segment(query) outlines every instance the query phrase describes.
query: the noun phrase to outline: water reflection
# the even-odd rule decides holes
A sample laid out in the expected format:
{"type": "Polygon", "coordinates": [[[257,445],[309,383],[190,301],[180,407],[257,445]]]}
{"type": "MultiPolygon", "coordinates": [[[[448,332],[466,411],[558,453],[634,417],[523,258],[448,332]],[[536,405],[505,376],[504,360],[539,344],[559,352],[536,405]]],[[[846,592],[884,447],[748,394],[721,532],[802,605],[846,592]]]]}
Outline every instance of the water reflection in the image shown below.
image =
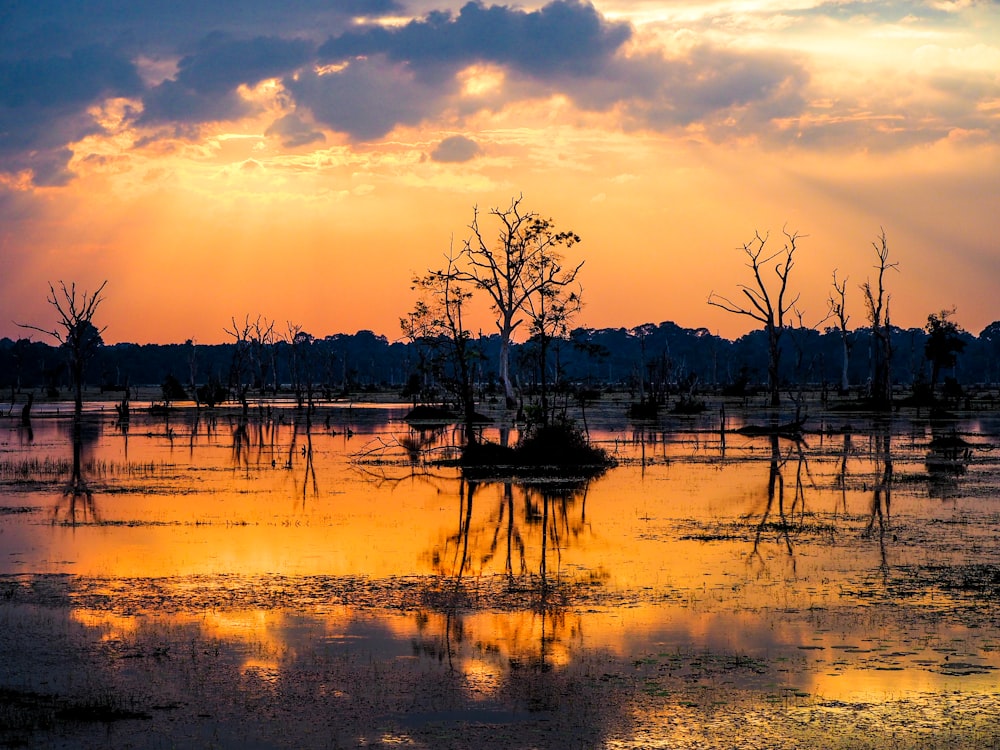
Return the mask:
{"type": "MultiPolygon", "coordinates": [[[[75,610],[66,623],[24,612],[25,628],[0,645],[0,653],[13,670],[21,670],[17,649],[30,650],[30,642],[22,635],[28,627],[66,653],[80,652],[80,661],[60,671],[49,659],[38,663],[26,684],[40,700],[47,690],[57,689],[67,701],[83,703],[94,695],[117,701],[123,696],[139,696],[129,705],[144,713],[143,721],[68,725],[68,743],[83,746],[147,746],[149,737],[170,737],[170,745],[229,747],[306,747],[387,746],[517,748],[599,747],[632,735],[643,682],[631,678],[632,661],[600,649],[573,648],[572,657],[545,671],[532,668],[519,655],[505,655],[470,631],[455,648],[454,662],[449,663],[434,634],[440,624],[433,618],[417,621],[401,616],[377,617],[348,607],[322,615],[267,611],[161,615],[150,617],[120,616],[93,610],[75,610]]],[[[486,630],[489,623],[479,622],[473,630],[486,630]]]]}
{"type": "MultiPolygon", "coordinates": [[[[546,672],[552,667],[552,645],[560,642],[569,626],[565,609],[576,604],[574,592],[581,582],[565,575],[560,563],[564,554],[586,531],[586,497],[590,481],[549,486],[509,481],[483,483],[462,478],[458,482],[458,519],[456,532],[445,536],[429,553],[438,581],[424,596],[433,611],[444,612],[444,651],[451,660],[453,640],[462,641],[464,613],[492,605],[521,610],[538,619],[538,627],[528,629],[537,637],[536,648],[530,650],[519,639],[506,645],[521,654],[515,659],[518,665],[546,672]],[[474,513],[476,502],[486,503],[486,513],[474,513]],[[479,592],[485,591],[486,602],[479,592]]],[[[426,611],[419,616],[430,618],[426,611]]]]}
{"type": "MultiPolygon", "coordinates": [[[[35,442],[0,446],[0,453],[18,451],[41,479],[30,485],[5,473],[0,528],[0,620],[23,602],[55,610],[72,605],[94,613],[85,626],[109,634],[119,627],[105,619],[109,613],[147,623],[143,635],[118,635],[93,652],[115,654],[107,674],[144,674],[165,694],[196,685],[217,715],[247,719],[234,705],[277,711],[308,732],[294,705],[314,705],[330,716],[346,716],[341,744],[396,739],[431,746],[457,725],[468,742],[504,747],[503,733],[568,725],[567,706],[594,747],[620,730],[641,746],[629,723],[676,712],[681,700],[704,705],[701,721],[732,695],[702,692],[737,683],[762,701],[811,690],[834,702],[862,686],[872,694],[951,688],[978,690],[998,663],[992,601],[1000,555],[992,541],[1000,532],[995,455],[967,465],[960,489],[976,486],[963,503],[927,503],[927,435],[897,420],[805,441],[730,433],[722,461],[717,430],[643,434],[592,428],[596,439],[618,444],[621,465],[595,481],[574,486],[464,480],[453,466],[428,469],[423,457],[453,441],[449,428],[421,431],[379,413],[370,419],[344,411],[315,416],[276,408],[268,420],[209,412],[172,415],[169,427],[136,409],[132,416],[124,462],[119,431],[83,428],[77,441],[64,420],[36,420],[35,442]],[[36,521],[68,485],[80,490],[59,500],[57,516],[76,519],[73,534],[36,521]],[[40,469],[27,458],[64,452],[73,443],[73,468],[40,469]],[[357,462],[360,445],[390,446],[369,463],[357,462]],[[976,555],[978,579],[953,569],[976,555]],[[954,663],[973,664],[980,672],[955,676],[954,663]],[[980,627],[959,630],[960,617],[975,617],[980,627]],[[70,592],[59,599],[44,599],[59,586],[70,592]],[[91,497],[100,490],[100,519],[91,497]]],[[[183,707],[185,718],[208,731],[224,723],[183,707]]],[[[545,746],[538,733],[520,746],[545,746]]]]}
{"type": "Polygon", "coordinates": [[[591,481],[581,481],[572,485],[562,484],[545,485],[511,481],[484,482],[462,478],[457,482],[458,516],[457,529],[436,545],[430,555],[435,573],[458,580],[469,574],[477,576],[501,574],[512,581],[516,578],[533,578],[542,591],[552,583],[550,565],[555,564],[554,574],[557,581],[561,572],[559,565],[563,552],[572,547],[590,527],[586,517],[586,500],[591,481]],[[476,502],[485,503],[485,513],[473,514],[476,502]]]}
{"type": "Polygon", "coordinates": [[[931,423],[931,438],[925,458],[925,465],[929,478],[931,495],[943,499],[956,498],[960,493],[960,478],[965,475],[972,460],[973,444],[961,437],[954,425],[946,425],[935,419],[931,423]]]}
{"type": "Polygon", "coordinates": [[[802,439],[786,440],[790,443],[788,454],[781,451],[781,437],[775,433],[768,435],[770,454],[764,506],[746,518],[760,517],[756,521],[752,548],[748,559],[757,562],[762,570],[766,568],[766,563],[760,549],[761,541],[767,531],[775,532],[784,549],[793,574],[797,571],[793,535],[805,524],[806,513],[805,480],[808,474],[808,465],[802,439]],[[786,498],[785,469],[791,459],[795,460],[794,489],[790,503],[786,498]]]}
{"type": "Polygon", "coordinates": [[[890,530],[893,478],[892,439],[890,425],[884,420],[877,420],[870,437],[870,448],[873,466],[872,492],[869,517],[863,534],[864,538],[874,538],[878,542],[880,557],[880,569],[884,577],[888,575],[889,569],[886,546],[886,537],[892,534],[890,530]]]}
{"type": "Polygon", "coordinates": [[[85,467],[92,449],[102,435],[102,422],[85,419],[78,415],[73,418],[71,425],[72,461],[69,481],[64,487],[61,500],[57,502],[53,510],[52,523],[60,523],[75,527],[80,523],[96,523],[100,521],[94,495],[85,472],[85,467]]]}

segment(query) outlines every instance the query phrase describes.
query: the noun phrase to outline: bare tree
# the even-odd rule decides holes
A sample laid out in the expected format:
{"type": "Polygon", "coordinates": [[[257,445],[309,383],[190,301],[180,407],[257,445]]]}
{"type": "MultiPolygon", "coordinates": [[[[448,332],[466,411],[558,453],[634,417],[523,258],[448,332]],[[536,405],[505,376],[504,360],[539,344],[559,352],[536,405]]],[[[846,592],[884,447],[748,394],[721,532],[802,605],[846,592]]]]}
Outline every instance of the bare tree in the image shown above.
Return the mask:
{"type": "Polygon", "coordinates": [[[846,291],[848,276],[838,282],[836,268],[833,273],[833,289],[828,300],[830,315],[836,318],[841,339],[842,347],[842,365],[840,391],[846,393],[849,387],[849,359],[852,346],[848,329],[849,316],[846,311],[846,291]]]}
{"type": "Polygon", "coordinates": [[[885,274],[887,270],[898,269],[898,262],[888,262],[889,252],[885,230],[881,228],[878,241],[872,243],[878,261],[875,267],[878,272],[875,287],[869,278],[860,286],[864,295],[867,314],[871,329],[872,344],[871,357],[871,382],[869,395],[875,407],[881,409],[890,409],[892,397],[891,367],[892,351],[890,313],[889,305],[891,297],[887,292],[885,286],[885,274]]]}
{"type": "Polygon", "coordinates": [[[230,389],[234,391],[243,408],[244,416],[248,411],[248,400],[250,389],[257,387],[258,405],[263,411],[263,402],[268,386],[268,379],[271,379],[272,393],[277,394],[277,365],[275,321],[268,321],[266,317],[258,315],[252,322],[247,314],[242,323],[238,323],[235,317],[231,318],[232,328],[224,328],[225,332],[234,339],[230,371],[230,389]]]}
{"type": "Polygon", "coordinates": [[[60,293],[56,292],[55,287],[49,282],[50,293],[47,298],[48,303],[54,307],[59,317],[56,327],[49,329],[27,324],[17,323],[20,327],[45,333],[59,341],[66,353],[69,361],[69,370],[74,390],[75,415],[79,417],[82,412],[82,390],[86,365],[102,344],[101,336],[105,328],[98,329],[92,322],[98,307],[103,300],[102,293],[107,283],[106,279],[90,296],[85,292],[78,296],[75,281],[68,288],[64,281],[59,281],[60,293]]]}
{"type": "MultiPolygon", "coordinates": [[[[565,275],[561,265],[559,255],[551,246],[542,248],[527,267],[525,287],[535,290],[525,300],[524,310],[530,322],[531,337],[538,345],[539,355],[541,411],[543,425],[548,425],[551,420],[548,398],[548,350],[552,339],[567,336],[569,323],[582,307],[582,291],[578,285],[570,286],[563,282],[565,275]]],[[[575,279],[576,273],[575,269],[572,273],[575,279]]]]}
{"type": "Polygon", "coordinates": [[[250,377],[251,355],[251,339],[253,328],[248,315],[242,324],[238,324],[235,317],[231,317],[232,327],[223,330],[234,339],[231,358],[228,384],[230,391],[234,393],[242,408],[244,420],[248,413],[248,393],[251,386],[250,377]]]}
{"type": "Polygon", "coordinates": [[[474,208],[474,217],[470,227],[472,234],[461,253],[465,267],[457,272],[456,280],[470,282],[487,293],[498,316],[496,323],[501,337],[499,375],[508,409],[516,406],[516,394],[510,371],[510,355],[513,332],[520,325],[528,299],[538,294],[542,288],[550,289],[572,287],[583,262],[564,270],[560,264],[561,256],[557,248],[570,248],[581,239],[571,231],[556,231],[553,222],[534,212],[524,210],[521,205],[523,197],[517,197],[507,209],[493,208],[489,212],[500,224],[495,242],[488,241],[480,225],[478,208],[474,208]],[[543,265],[548,270],[559,267],[556,273],[538,273],[543,265]]]}
{"type": "Polygon", "coordinates": [[[315,337],[303,330],[301,325],[288,321],[287,326],[287,336],[286,341],[289,348],[289,360],[288,364],[291,378],[291,384],[296,397],[297,406],[301,409],[308,403],[308,411],[310,415],[315,409],[314,397],[315,387],[315,368],[313,350],[315,337]]]}
{"type": "Polygon", "coordinates": [[[780,406],[780,339],[785,328],[785,315],[793,309],[799,298],[798,294],[789,301],[785,299],[798,241],[802,235],[782,229],[786,240],[783,249],[769,254],[765,252],[769,234],[762,235],[756,231],[754,239],[743,245],[742,249],[750,261],[746,264],[753,274],[753,285],[739,285],[740,290],[747,300],[747,304],[739,304],[714,292],[710,293],[707,303],[732,313],[747,316],[763,324],[768,340],[768,379],[771,407],[780,406]],[[762,275],[768,263],[779,258],[773,270],[778,281],[775,289],[769,288],[762,275]]]}
{"type": "Polygon", "coordinates": [[[471,292],[466,288],[467,276],[457,270],[455,252],[450,248],[445,257],[446,263],[443,269],[430,271],[424,276],[413,279],[414,288],[422,294],[412,312],[400,320],[401,330],[411,341],[425,345],[431,350],[429,367],[439,382],[459,400],[462,409],[466,443],[473,446],[477,441],[475,426],[475,407],[472,359],[476,355],[471,346],[471,338],[463,319],[463,307],[471,297],[471,292]]]}
{"type": "Polygon", "coordinates": [[[276,343],[278,338],[275,329],[275,321],[268,321],[266,317],[258,316],[253,323],[250,337],[252,356],[256,371],[257,386],[262,399],[267,389],[269,376],[272,381],[272,394],[276,395],[278,387],[277,378],[276,343]]]}

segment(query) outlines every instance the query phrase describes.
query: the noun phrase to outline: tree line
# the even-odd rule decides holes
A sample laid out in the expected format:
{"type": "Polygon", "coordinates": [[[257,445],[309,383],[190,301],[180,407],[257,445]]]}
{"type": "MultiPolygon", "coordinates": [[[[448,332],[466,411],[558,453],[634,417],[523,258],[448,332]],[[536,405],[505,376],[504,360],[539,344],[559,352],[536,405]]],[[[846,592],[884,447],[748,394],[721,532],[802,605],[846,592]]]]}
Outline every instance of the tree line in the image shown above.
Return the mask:
{"type": "Polygon", "coordinates": [[[524,207],[520,197],[483,215],[476,206],[466,239],[444,253],[444,264],[413,279],[414,307],[400,318],[401,336],[395,340],[367,331],[316,338],[299,325],[248,315],[221,326],[231,340],[224,344],[106,345],[94,320],[106,282],[92,294],[78,295],[75,285],[50,285],[48,300],[59,316],[53,330],[22,322],[20,327],[45,334],[56,343],[0,338],[0,386],[10,391],[12,404],[18,392],[42,390],[51,398],[70,388],[78,405],[84,383],[112,391],[159,384],[165,400],[191,399],[209,406],[225,400],[239,401],[246,411],[250,394],[292,394],[300,405],[359,391],[396,390],[416,403],[452,402],[472,420],[476,399],[493,398],[520,412],[527,403],[546,424],[555,392],[595,393],[605,388],[631,391],[640,407],[661,405],[672,392],[694,404],[697,390],[724,389],[728,394],[748,396],[763,389],[771,406],[779,406],[782,394],[805,388],[855,392],[875,408],[887,408],[896,388],[909,388],[933,402],[940,389],[954,397],[966,385],[995,385],[1000,379],[1000,320],[973,336],[957,323],[955,309],[930,313],[925,327],[904,329],[891,324],[888,275],[900,265],[891,259],[884,229],[873,244],[876,275],[858,284],[865,324],[851,328],[848,278],[833,271],[830,295],[818,324],[807,325],[791,278],[802,234],[782,229],[783,245],[775,250],[768,233],[757,232],[741,249],[750,278],[732,297],[712,291],[707,304],[755,320],[759,328],[734,340],[667,322],[627,328],[592,328],[572,326],[582,305],[581,258],[566,259],[582,240],[575,232],[557,229],[554,221],[524,207]],[[464,322],[472,298],[484,299],[495,315],[496,333],[473,334],[464,322]]]}
{"type": "MultiPolygon", "coordinates": [[[[550,342],[549,382],[557,388],[609,388],[653,392],[665,386],[670,391],[695,379],[703,388],[729,388],[732,393],[766,389],[770,344],[763,328],[729,341],[702,328],[685,328],[669,322],[625,328],[574,328],[550,342]]],[[[300,333],[297,345],[283,339],[264,344],[265,361],[246,381],[255,386],[287,394],[312,389],[318,397],[377,390],[393,390],[412,395],[422,347],[408,340],[395,340],[364,330],[319,338],[300,333]]],[[[113,390],[131,386],[159,386],[174,380],[186,391],[214,382],[228,386],[238,343],[204,344],[191,341],[175,344],[99,344],[83,377],[87,387],[113,390]]],[[[0,386],[6,391],[55,391],[72,395],[72,366],[64,346],[23,338],[0,338],[0,386]]],[[[785,388],[800,385],[838,389],[842,382],[842,333],[834,326],[823,329],[789,328],[781,342],[780,381],[785,388]]],[[[965,345],[952,367],[945,367],[939,378],[953,378],[962,386],[1000,384],[1000,321],[995,321],[977,335],[962,331],[957,335],[965,345]]],[[[934,365],[925,352],[930,336],[927,328],[891,328],[894,385],[904,388],[931,382],[934,365]]],[[[503,392],[497,365],[502,344],[499,334],[472,337],[469,346],[475,350],[474,376],[477,389],[501,397],[503,392]]],[[[846,333],[853,355],[849,361],[848,387],[863,390],[870,375],[871,330],[858,328],[846,333]]],[[[529,342],[511,344],[513,373],[522,386],[532,389],[540,385],[541,375],[529,342]]]]}

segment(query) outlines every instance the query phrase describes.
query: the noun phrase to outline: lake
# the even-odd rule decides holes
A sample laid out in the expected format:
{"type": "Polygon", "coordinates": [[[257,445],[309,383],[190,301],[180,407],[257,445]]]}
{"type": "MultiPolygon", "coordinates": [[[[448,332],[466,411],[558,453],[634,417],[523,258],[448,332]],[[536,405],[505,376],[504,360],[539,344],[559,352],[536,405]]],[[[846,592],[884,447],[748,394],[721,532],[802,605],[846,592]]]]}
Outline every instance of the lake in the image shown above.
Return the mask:
{"type": "Polygon", "coordinates": [[[179,409],[156,417],[137,407],[123,427],[109,405],[91,404],[77,429],[66,405],[38,404],[30,430],[11,418],[0,423],[0,742],[38,747],[699,747],[1000,747],[1000,414],[937,419],[906,411],[882,418],[847,411],[809,419],[804,440],[738,434],[740,410],[731,404],[724,434],[718,413],[632,425],[622,403],[605,400],[586,412],[590,437],[618,462],[599,477],[467,482],[449,462],[462,436],[453,425],[410,427],[404,404],[323,403],[309,422],[293,405],[278,402],[254,407],[246,424],[237,411],[179,409]]]}

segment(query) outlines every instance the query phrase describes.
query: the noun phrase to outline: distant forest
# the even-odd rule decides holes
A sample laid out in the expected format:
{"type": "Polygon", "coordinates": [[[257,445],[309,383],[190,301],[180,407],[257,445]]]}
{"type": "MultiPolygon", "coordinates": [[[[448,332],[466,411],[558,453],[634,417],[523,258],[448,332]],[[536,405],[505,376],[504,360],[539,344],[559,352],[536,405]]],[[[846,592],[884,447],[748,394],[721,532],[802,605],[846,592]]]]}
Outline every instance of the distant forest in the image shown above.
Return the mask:
{"type": "MultiPolygon", "coordinates": [[[[575,328],[568,337],[557,338],[549,348],[548,381],[557,388],[620,389],[644,392],[723,388],[746,393],[766,385],[769,347],[765,330],[758,330],[731,341],[701,329],[691,329],[665,322],[629,328],[575,328]]],[[[396,390],[409,397],[428,392],[425,374],[420,373],[421,343],[389,340],[368,330],[319,338],[300,332],[291,340],[259,341],[250,356],[253,386],[277,392],[307,389],[318,397],[349,392],[396,390]]],[[[99,346],[84,375],[87,386],[119,391],[125,387],[170,385],[168,397],[179,399],[196,387],[214,384],[227,398],[235,367],[248,368],[236,343],[206,345],[189,342],[165,345],[123,343],[99,346]]],[[[782,336],[781,381],[787,387],[840,387],[843,361],[843,344],[840,331],[789,327],[782,336]]],[[[5,391],[37,390],[52,396],[70,389],[67,359],[60,347],[24,338],[16,341],[6,338],[0,340],[0,386],[5,391]]],[[[958,329],[964,345],[952,366],[941,372],[941,383],[966,386],[1000,383],[1000,324],[997,320],[976,336],[958,329]]],[[[931,380],[931,363],[925,349],[929,334],[923,328],[892,328],[892,380],[897,387],[908,388],[931,380]]],[[[500,336],[492,335],[473,339],[477,388],[483,395],[496,392],[500,336]]],[[[861,327],[849,333],[849,384],[862,390],[870,379],[871,334],[861,327]]],[[[522,389],[530,389],[539,379],[538,360],[531,341],[515,345],[512,366],[522,389]]]]}

